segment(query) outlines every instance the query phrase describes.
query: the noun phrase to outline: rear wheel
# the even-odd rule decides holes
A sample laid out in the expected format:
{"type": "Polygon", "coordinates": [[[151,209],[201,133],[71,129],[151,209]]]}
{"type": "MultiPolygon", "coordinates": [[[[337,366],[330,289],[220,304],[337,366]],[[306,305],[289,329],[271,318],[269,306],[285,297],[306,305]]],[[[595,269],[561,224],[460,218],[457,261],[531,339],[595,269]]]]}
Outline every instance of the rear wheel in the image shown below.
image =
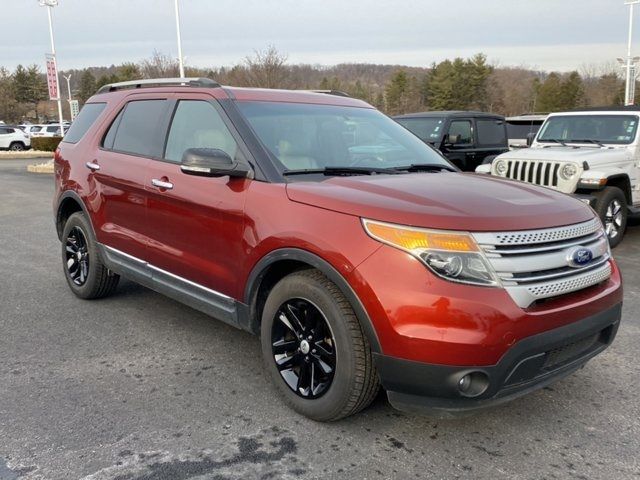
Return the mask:
{"type": "Polygon", "coordinates": [[[610,244],[612,248],[616,246],[621,242],[625,232],[627,221],[628,210],[626,197],[623,191],[616,187],[607,187],[604,189],[594,194],[597,199],[595,210],[603,222],[610,244]]]}
{"type": "Polygon", "coordinates": [[[117,286],[120,277],[111,271],[103,264],[98,251],[96,243],[91,234],[91,228],[84,214],[78,212],[71,215],[65,223],[62,238],[62,258],[65,277],[69,286],[76,296],[86,299],[93,299],[105,297],[111,294],[117,286]]]}
{"type": "Polygon", "coordinates": [[[264,362],[275,385],[288,404],[299,413],[317,421],[334,421],[356,413],[370,404],[380,388],[369,344],[349,303],[334,283],[317,270],[306,270],[286,276],[270,292],[263,311],[261,330],[261,339],[264,362]]]}
{"type": "Polygon", "coordinates": [[[25,145],[21,142],[13,142],[12,144],[11,142],[9,149],[12,151],[24,151],[25,149],[25,145]]]}

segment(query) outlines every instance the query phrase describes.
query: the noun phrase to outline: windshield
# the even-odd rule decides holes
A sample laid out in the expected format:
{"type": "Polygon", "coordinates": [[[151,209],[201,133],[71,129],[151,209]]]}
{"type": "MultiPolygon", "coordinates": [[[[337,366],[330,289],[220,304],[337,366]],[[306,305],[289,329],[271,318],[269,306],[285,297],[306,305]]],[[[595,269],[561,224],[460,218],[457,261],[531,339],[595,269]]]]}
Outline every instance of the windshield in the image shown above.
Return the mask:
{"type": "Polygon", "coordinates": [[[444,117],[423,117],[421,118],[397,118],[396,121],[402,125],[425,142],[438,142],[442,136],[444,123],[444,117]]]}
{"type": "Polygon", "coordinates": [[[451,166],[443,157],[393,120],[374,109],[338,106],[273,102],[238,102],[239,108],[263,144],[275,158],[281,172],[320,169],[331,167],[350,167],[384,169],[419,164],[451,166]]]}
{"type": "Polygon", "coordinates": [[[597,142],[605,144],[628,144],[634,142],[638,124],[638,117],[631,115],[575,115],[550,117],[543,126],[536,141],[550,143],[569,142],[582,143],[597,142]]]}

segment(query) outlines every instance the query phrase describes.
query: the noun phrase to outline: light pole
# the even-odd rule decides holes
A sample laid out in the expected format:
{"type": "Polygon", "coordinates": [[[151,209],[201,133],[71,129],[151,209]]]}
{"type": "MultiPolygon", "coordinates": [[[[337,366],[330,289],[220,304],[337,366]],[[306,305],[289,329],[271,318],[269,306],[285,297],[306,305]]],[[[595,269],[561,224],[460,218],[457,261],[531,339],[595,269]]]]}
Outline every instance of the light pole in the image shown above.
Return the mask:
{"type": "Polygon", "coordinates": [[[72,74],[68,75],[68,76],[64,75],[62,76],[66,79],[68,91],[68,100],[70,117],[70,121],[73,122],[74,118],[74,111],[72,107],[72,97],[70,85],[70,79],[72,78],[72,74]]]}
{"type": "Polygon", "coordinates": [[[181,36],[180,21],[179,0],[174,0],[176,25],[177,39],[178,51],[179,61],[180,77],[183,78],[185,77],[184,67],[183,60],[182,47],[181,36]]]}
{"type": "MultiPolygon", "coordinates": [[[[56,51],[55,53],[55,47],[53,31],[52,16],[52,8],[58,5],[58,0],[39,0],[39,5],[47,7],[50,37],[51,47],[51,52],[55,60],[56,51]]],[[[63,129],[63,119],[61,99],[59,89],[58,90],[58,96],[57,101],[59,120],[60,127],[62,133],[63,129]]],[[[56,61],[56,76],[57,78],[57,59],[56,61]]],[[[58,83],[58,77],[55,82],[58,83]]]]}
{"type": "Polygon", "coordinates": [[[634,105],[636,75],[635,66],[637,59],[633,58],[631,53],[632,45],[633,19],[634,15],[634,5],[640,3],[640,0],[627,0],[624,5],[629,5],[630,9],[629,16],[628,45],[626,63],[625,67],[626,71],[625,103],[625,105],[634,105]]]}

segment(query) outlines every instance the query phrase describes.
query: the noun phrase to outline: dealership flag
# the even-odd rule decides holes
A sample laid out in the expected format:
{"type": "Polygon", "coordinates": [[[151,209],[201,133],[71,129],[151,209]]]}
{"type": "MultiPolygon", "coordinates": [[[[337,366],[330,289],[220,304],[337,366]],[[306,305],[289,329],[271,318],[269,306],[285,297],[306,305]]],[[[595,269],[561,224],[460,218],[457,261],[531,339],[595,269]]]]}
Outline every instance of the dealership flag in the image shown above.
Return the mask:
{"type": "Polygon", "coordinates": [[[50,54],[46,54],[46,60],[47,80],[49,95],[50,100],[59,100],[59,96],[58,81],[56,60],[55,55],[50,54]]]}

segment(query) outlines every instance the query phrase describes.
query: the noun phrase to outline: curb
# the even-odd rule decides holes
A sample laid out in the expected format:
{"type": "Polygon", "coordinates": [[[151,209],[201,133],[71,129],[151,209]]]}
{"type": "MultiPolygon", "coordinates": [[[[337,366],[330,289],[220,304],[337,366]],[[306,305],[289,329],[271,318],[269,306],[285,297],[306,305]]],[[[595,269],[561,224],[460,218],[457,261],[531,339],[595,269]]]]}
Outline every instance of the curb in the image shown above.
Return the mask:
{"type": "Polygon", "coordinates": [[[54,173],[54,165],[52,161],[46,163],[27,165],[27,171],[31,173],[35,173],[52,174],[54,173]]]}
{"type": "Polygon", "coordinates": [[[30,150],[28,151],[16,152],[10,151],[4,152],[0,152],[0,160],[32,159],[37,158],[53,158],[55,152],[38,151],[34,151],[30,150]]]}

